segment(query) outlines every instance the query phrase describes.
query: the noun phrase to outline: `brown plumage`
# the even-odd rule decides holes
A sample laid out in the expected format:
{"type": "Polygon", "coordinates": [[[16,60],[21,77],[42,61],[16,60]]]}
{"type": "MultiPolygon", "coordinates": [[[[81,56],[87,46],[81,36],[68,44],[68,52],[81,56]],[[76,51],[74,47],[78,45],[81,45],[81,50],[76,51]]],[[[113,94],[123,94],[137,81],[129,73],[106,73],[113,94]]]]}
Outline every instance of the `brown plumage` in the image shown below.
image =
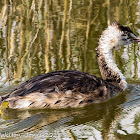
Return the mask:
{"type": "Polygon", "coordinates": [[[61,108],[76,107],[80,107],[84,106],[88,104],[100,102],[104,101],[112,97],[114,93],[120,92],[123,90],[117,86],[114,86],[110,83],[102,79],[87,73],[85,73],[73,70],[67,70],[65,71],[59,71],[45,74],[34,77],[27,81],[22,84],[18,87],[11,93],[1,98],[1,99],[9,102],[9,107],[12,108],[23,108],[22,104],[26,103],[27,105],[26,109],[27,108],[61,108]]]}

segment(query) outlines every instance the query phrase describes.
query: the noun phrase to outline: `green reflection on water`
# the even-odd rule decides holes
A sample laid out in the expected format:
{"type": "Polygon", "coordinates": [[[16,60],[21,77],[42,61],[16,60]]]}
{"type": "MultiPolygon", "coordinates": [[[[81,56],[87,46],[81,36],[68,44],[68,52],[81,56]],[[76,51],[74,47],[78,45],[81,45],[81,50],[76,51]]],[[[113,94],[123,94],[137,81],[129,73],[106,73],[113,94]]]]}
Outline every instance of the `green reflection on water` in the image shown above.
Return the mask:
{"type": "MultiPolygon", "coordinates": [[[[139,19],[140,19],[139,10],[140,5],[138,0],[118,0],[114,1],[108,0],[54,0],[15,0],[4,0],[0,2],[0,78],[0,86],[5,87],[16,84],[17,85],[33,76],[47,72],[59,70],[72,69],[90,73],[100,77],[100,74],[96,57],[96,48],[98,45],[98,39],[102,32],[112,20],[116,20],[125,25],[129,25],[136,34],[140,33],[138,29],[140,28],[139,19]]],[[[103,125],[99,131],[101,131],[103,138],[108,139],[108,135],[110,131],[111,124],[117,117],[120,110],[116,108],[122,103],[126,101],[123,95],[110,102],[97,105],[94,105],[81,111],[65,110],[60,113],[59,111],[43,111],[49,113],[49,116],[42,120],[48,124],[49,124],[69,116],[72,116],[74,119],[70,125],[80,124],[88,122],[92,122],[89,125],[93,125],[95,121],[99,122],[103,119],[103,125]]],[[[137,44],[134,45],[123,47],[118,51],[114,51],[114,59],[126,77],[129,82],[139,82],[140,72],[139,66],[140,66],[139,48],[137,44]]],[[[22,120],[35,114],[40,112],[38,111],[34,113],[22,112],[16,112],[7,114],[3,119],[14,119],[19,118],[22,120]]],[[[71,129],[68,128],[71,137],[76,137],[71,129]]],[[[42,127],[37,125],[41,129],[42,127]]],[[[33,132],[37,129],[36,127],[33,132]]],[[[44,126],[44,123],[41,124],[44,126]]]]}
{"type": "MultiPolygon", "coordinates": [[[[0,66],[1,85],[6,84],[13,84],[16,82],[22,82],[36,75],[47,72],[59,70],[72,69],[88,72],[97,76],[100,76],[96,56],[96,50],[95,50],[98,45],[98,39],[101,33],[107,26],[111,21],[116,20],[126,25],[131,25],[131,27],[135,32],[138,26],[137,23],[138,23],[136,13],[138,9],[137,6],[138,1],[131,1],[127,3],[127,1],[96,1],[89,0],[83,1],[72,0],[68,1],[49,1],[45,0],[37,1],[28,0],[24,1],[5,1],[0,2],[1,7],[0,26],[0,49],[1,53],[0,57],[0,66]]],[[[124,48],[120,49],[119,52],[115,52],[115,59],[117,62],[119,67],[125,74],[129,80],[138,80],[139,76],[137,69],[137,65],[139,65],[139,55],[137,55],[137,51],[132,47],[130,46],[125,49],[129,52],[128,59],[120,57],[124,54],[124,48]]]]}

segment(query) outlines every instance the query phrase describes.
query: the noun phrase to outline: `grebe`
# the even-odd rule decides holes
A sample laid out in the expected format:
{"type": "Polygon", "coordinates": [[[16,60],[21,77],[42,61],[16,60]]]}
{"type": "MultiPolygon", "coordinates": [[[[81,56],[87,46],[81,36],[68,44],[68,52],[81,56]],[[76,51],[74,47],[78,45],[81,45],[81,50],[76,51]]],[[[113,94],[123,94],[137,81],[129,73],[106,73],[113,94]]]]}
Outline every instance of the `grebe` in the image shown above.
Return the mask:
{"type": "Polygon", "coordinates": [[[133,33],[129,27],[122,26],[122,25],[116,22],[114,22],[108,26],[102,34],[99,40],[99,44],[97,54],[100,71],[103,78],[102,79],[90,74],[74,70],[58,71],[44,74],[34,77],[20,85],[15,90],[8,94],[0,97],[0,103],[8,102],[9,108],[16,109],[34,109],[51,108],[55,109],[57,108],[82,107],[88,104],[102,102],[107,100],[123,91],[127,88],[127,83],[124,76],[118,68],[113,59],[112,52],[113,49],[117,49],[121,46],[130,44],[135,41],[140,42],[136,35],[133,33]]]}

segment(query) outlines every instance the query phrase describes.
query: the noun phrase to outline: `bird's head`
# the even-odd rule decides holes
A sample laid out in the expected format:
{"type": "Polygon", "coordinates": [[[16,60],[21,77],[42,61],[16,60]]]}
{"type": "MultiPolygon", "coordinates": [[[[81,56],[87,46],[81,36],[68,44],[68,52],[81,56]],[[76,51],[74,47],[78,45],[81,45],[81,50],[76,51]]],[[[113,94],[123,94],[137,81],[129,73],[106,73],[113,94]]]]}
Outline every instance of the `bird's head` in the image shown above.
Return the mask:
{"type": "Polygon", "coordinates": [[[110,47],[107,49],[117,49],[121,46],[132,44],[135,40],[135,42],[140,42],[140,38],[138,38],[128,26],[124,26],[116,22],[114,22],[108,26],[101,36],[100,41],[99,39],[99,43],[103,45],[104,44],[106,44],[105,47],[106,45],[110,47]]]}

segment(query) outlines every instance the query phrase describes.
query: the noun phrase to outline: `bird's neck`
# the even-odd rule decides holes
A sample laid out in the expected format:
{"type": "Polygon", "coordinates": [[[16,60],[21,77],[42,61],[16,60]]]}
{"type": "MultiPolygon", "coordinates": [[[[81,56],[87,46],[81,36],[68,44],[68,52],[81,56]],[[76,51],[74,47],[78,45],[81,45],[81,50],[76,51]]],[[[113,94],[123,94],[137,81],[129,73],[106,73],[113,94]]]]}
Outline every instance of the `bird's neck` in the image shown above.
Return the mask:
{"type": "Polygon", "coordinates": [[[98,51],[98,55],[97,53],[98,58],[98,62],[101,74],[104,80],[106,80],[110,82],[118,84],[120,88],[122,88],[124,91],[127,87],[127,83],[124,76],[119,69],[114,61],[112,53],[112,50],[107,48],[112,48],[110,47],[106,44],[105,43],[103,47],[102,43],[100,44],[99,42],[98,51]]]}

